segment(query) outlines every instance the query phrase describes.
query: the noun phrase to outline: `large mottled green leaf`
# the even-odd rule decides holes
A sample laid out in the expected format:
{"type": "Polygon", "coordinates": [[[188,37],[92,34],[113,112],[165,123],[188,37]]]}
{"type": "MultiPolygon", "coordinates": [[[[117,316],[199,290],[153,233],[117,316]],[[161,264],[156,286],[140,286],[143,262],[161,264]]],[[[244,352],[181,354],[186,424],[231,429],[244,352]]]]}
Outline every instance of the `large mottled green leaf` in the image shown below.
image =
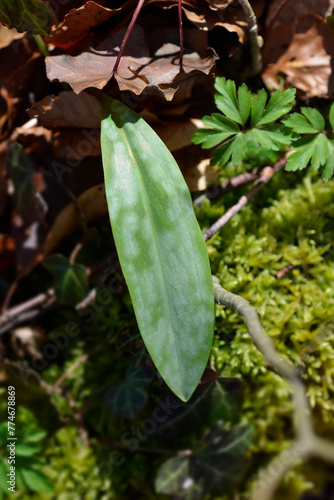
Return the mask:
{"type": "Polygon", "coordinates": [[[28,31],[36,35],[41,35],[48,36],[51,22],[51,13],[44,3],[40,0],[0,0],[0,22],[10,28],[14,27],[20,32],[28,31]]]}
{"type": "Polygon", "coordinates": [[[209,262],[204,240],[193,211],[190,194],[176,162],[164,144],[146,122],[125,105],[115,100],[103,97],[104,114],[101,130],[101,143],[108,207],[112,229],[120,261],[132,300],[141,334],[148,350],[158,370],[170,388],[184,401],[188,400],[198,384],[207,362],[213,338],[214,312],[213,290],[209,262]]]}

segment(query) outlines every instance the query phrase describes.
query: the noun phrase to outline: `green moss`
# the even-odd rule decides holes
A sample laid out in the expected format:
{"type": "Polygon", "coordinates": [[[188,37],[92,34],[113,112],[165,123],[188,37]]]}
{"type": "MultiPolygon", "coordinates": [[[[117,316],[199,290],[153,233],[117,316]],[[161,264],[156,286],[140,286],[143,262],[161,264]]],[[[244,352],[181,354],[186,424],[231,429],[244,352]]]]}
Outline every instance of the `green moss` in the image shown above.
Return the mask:
{"type": "MultiPolygon", "coordinates": [[[[334,272],[333,220],[334,212],[334,182],[325,183],[306,177],[302,183],[294,189],[281,189],[270,206],[259,207],[256,199],[231,220],[208,244],[213,273],[220,278],[222,286],[230,291],[241,295],[257,308],[265,331],[271,336],[277,349],[283,357],[300,366],[312,408],[315,427],[319,433],[334,440],[333,393],[334,326],[328,327],[325,335],[320,333],[334,316],[334,296],[333,292],[334,272]],[[279,281],[274,275],[289,264],[296,267],[279,281]]],[[[216,307],[216,331],[212,357],[217,368],[221,374],[241,377],[247,382],[241,420],[254,424],[255,434],[252,451],[254,464],[261,459],[265,463],[276,453],[286,448],[294,436],[291,422],[292,408],[289,385],[267,367],[261,355],[251,342],[242,319],[233,311],[221,306],[216,307]]],[[[320,464],[322,474],[316,473],[306,465],[301,466],[299,472],[291,472],[276,497],[294,500],[313,484],[318,485],[326,479],[326,465],[320,464]]],[[[198,216],[207,227],[216,218],[218,206],[222,210],[221,204],[211,206],[210,201],[205,201],[198,216]]],[[[258,196],[268,199],[265,187],[258,196]]]]}

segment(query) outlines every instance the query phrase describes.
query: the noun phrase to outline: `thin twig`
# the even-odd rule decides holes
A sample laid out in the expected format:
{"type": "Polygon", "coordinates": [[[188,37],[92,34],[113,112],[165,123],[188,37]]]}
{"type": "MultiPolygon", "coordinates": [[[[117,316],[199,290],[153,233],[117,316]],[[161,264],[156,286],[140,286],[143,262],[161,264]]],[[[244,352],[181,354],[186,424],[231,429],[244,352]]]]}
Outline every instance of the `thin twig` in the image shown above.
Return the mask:
{"type": "Polygon", "coordinates": [[[82,249],[84,245],[93,233],[96,232],[96,227],[95,229],[94,227],[89,229],[83,237],[75,246],[70,255],[69,260],[70,265],[73,265],[78,254],[82,249]]]}
{"type": "MultiPolygon", "coordinates": [[[[193,452],[190,450],[178,450],[180,451],[148,447],[140,446],[136,446],[135,451],[139,451],[147,453],[159,454],[163,454],[183,456],[190,456],[193,452]]],[[[97,440],[101,444],[115,448],[128,450],[133,452],[133,445],[127,445],[123,443],[115,441],[111,441],[99,438],[94,438],[93,442],[97,440]]]]}
{"type": "Polygon", "coordinates": [[[16,324],[17,322],[16,320],[28,312],[35,309],[37,307],[42,307],[43,309],[49,307],[56,302],[55,291],[54,289],[50,289],[43,293],[38,295],[18,305],[13,307],[0,316],[0,334],[3,333],[16,324]]]}
{"type": "Polygon", "coordinates": [[[282,158],[272,167],[266,166],[262,171],[260,176],[253,186],[250,191],[241,197],[237,203],[237,204],[232,207],[221,217],[206,231],[204,233],[204,238],[206,242],[211,238],[237,213],[245,206],[250,199],[254,197],[257,193],[272,177],[276,172],[284,168],[286,162],[286,158],[282,158]]]}
{"type": "Polygon", "coordinates": [[[224,289],[220,286],[218,278],[213,277],[215,299],[218,303],[229,307],[235,310],[244,318],[248,332],[258,350],[262,353],[267,363],[273,367],[279,374],[290,382],[294,398],[294,424],[296,437],[291,447],[281,452],[269,465],[266,469],[262,470],[254,486],[251,500],[270,500],[283,477],[299,460],[315,456],[329,462],[334,463],[334,444],[319,437],[314,433],[309,405],[304,385],[296,368],[281,357],[276,350],[272,341],[265,333],[255,308],[251,306],[247,300],[224,289]]]}
{"type": "Polygon", "coordinates": [[[193,200],[194,204],[199,207],[202,203],[205,198],[211,199],[215,198],[244,186],[256,180],[259,176],[258,171],[258,167],[252,172],[246,172],[225,181],[218,185],[213,185],[206,189],[204,193],[203,193],[193,200]]]}
{"type": "Polygon", "coordinates": [[[107,342],[108,338],[109,337],[106,337],[90,351],[84,354],[71,365],[55,383],[52,387],[60,387],[68,377],[69,375],[75,371],[78,367],[84,363],[96,352],[107,342]]]}
{"type": "MultiPolygon", "coordinates": [[[[0,335],[24,321],[31,320],[38,316],[46,310],[57,305],[55,289],[51,288],[44,293],[39,294],[32,298],[7,310],[0,317],[0,335]]],[[[112,267],[115,268],[119,264],[114,254],[112,256],[105,259],[96,265],[86,269],[87,277],[90,278],[100,273],[104,270],[112,267]]]]}
{"type": "Polygon", "coordinates": [[[262,69],[263,65],[262,60],[261,47],[263,42],[262,38],[258,34],[258,29],[257,20],[254,12],[248,0],[238,0],[247,18],[249,37],[251,57],[252,59],[252,75],[260,73],[262,69]]]}

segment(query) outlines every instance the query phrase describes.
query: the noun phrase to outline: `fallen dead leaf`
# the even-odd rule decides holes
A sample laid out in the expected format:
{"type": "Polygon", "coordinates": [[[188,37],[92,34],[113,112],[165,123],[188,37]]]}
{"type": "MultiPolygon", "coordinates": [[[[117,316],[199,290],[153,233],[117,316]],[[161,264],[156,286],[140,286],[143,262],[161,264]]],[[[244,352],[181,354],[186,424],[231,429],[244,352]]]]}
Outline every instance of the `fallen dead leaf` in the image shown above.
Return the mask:
{"type": "Polygon", "coordinates": [[[66,15],[63,21],[56,26],[53,26],[49,36],[45,38],[45,43],[50,43],[59,48],[68,48],[75,44],[82,39],[89,30],[106,21],[123,9],[123,6],[115,9],[110,9],[99,4],[94,1],[88,1],[78,8],[70,10],[66,15]]]}
{"type": "Polygon", "coordinates": [[[59,214],[55,220],[53,225],[46,239],[44,246],[44,255],[48,254],[67,236],[72,233],[72,231],[82,223],[81,217],[87,222],[101,217],[107,213],[107,205],[105,193],[105,187],[103,183],[90,188],[81,194],[76,200],[76,204],[72,203],[68,204],[59,214]]]}
{"type": "Polygon", "coordinates": [[[48,127],[69,127],[92,128],[96,128],[100,127],[101,119],[101,107],[97,98],[86,92],[82,92],[78,95],[71,91],[63,91],[57,96],[52,95],[46,97],[41,101],[34,104],[28,111],[29,116],[38,118],[39,124],[48,127]]]}
{"type": "Polygon", "coordinates": [[[0,25],[0,49],[2,49],[8,46],[15,40],[17,40],[24,37],[26,33],[18,33],[16,29],[14,28],[10,29],[5,26],[1,24],[0,25]]]}
{"type": "Polygon", "coordinates": [[[277,61],[266,68],[262,76],[266,84],[278,89],[280,87],[279,80],[280,75],[285,77],[285,82],[286,86],[292,86],[304,92],[306,97],[332,97],[334,94],[334,84],[332,76],[333,70],[332,62],[334,54],[334,45],[330,46],[326,42],[330,36],[333,41],[333,35],[326,22],[319,19],[306,33],[299,33],[295,34],[289,47],[277,61]]]}
{"type": "MultiPolygon", "coordinates": [[[[116,77],[120,90],[130,90],[137,95],[145,93],[164,96],[167,100],[171,100],[176,90],[171,85],[176,75],[181,71],[178,63],[179,47],[167,40],[150,56],[148,47],[145,40],[145,31],[139,26],[134,26],[124,52],[116,77]]],[[[101,44],[96,50],[92,49],[88,52],[84,52],[78,56],[71,56],[63,55],[46,58],[47,77],[52,81],[57,79],[69,83],[76,94],[91,86],[101,90],[111,78],[113,69],[125,31],[121,30],[101,44]]],[[[183,70],[187,73],[196,70],[208,73],[212,67],[217,57],[213,54],[203,58],[195,50],[185,46],[183,70]]],[[[170,31],[169,36],[178,36],[177,30],[170,31]]],[[[185,29],[185,40],[187,31],[185,29]]]]}
{"type": "Polygon", "coordinates": [[[330,97],[334,95],[334,84],[332,76],[334,51],[333,34],[328,25],[326,19],[334,5],[334,0],[310,0],[306,2],[301,0],[285,2],[283,8],[279,9],[280,1],[274,0],[270,6],[266,23],[265,43],[263,49],[263,59],[266,67],[263,76],[265,82],[275,88],[279,88],[279,76],[285,77],[286,86],[293,86],[304,92],[307,99],[314,96],[321,97],[330,97]]]}
{"type": "Polygon", "coordinates": [[[191,192],[204,190],[209,185],[216,181],[218,177],[218,173],[216,168],[210,165],[210,158],[207,158],[208,152],[201,149],[197,146],[191,145],[175,152],[173,155],[181,170],[189,189],[191,192]]]}

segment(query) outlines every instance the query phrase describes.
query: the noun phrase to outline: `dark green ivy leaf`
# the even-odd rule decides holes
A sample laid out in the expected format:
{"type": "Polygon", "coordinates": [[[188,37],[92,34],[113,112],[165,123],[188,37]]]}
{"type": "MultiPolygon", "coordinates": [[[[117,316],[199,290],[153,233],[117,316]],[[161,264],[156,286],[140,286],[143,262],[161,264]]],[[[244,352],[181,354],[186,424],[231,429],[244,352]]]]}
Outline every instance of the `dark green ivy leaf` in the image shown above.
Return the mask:
{"type": "Polygon", "coordinates": [[[0,22],[10,28],[16,28],[18,32],[23,32],[27,31],[35,35],[48,36],[52,17],[51,13],[44,3],[40,0],[0,0],[0,22]]]}
{"type": "Polygon", "coordinates": [[[145,389],[145,385],[152,380],[153,371],[143,371],[140,367],[136,367],[133,363],[127,369],[125,381],[114,385],[107,390],[105,396],[105,405],[111,410],[114,415],[130,418],[136,417],[140,412],[144,406],[147,400],[147,393],[145,389]]]}
{"type": "Polygon", "coordinates": [[[198,449],[193,455],[185,457],[175,457],[168,460],[160,467],[156,481],[156,492],[172,495],[175,500],[202,500],[207,494],[223,496],[239,483],[245,468],[246,462],[244,455],[251,442],[253,433],[252,428],[248,426],[236,427],[231,430],[225,430],[220,421],[212,427],[206,435],[198,449]]]}
{"type": "Polygon", "coordinates": [[[68,305],[75,305],[84,299],[84,298],[88,292],[88,284],[87,275],[84,267],[77,264],[70,264],[67,258],[61,255],[53,255],[46,258],[43,262],[46,267],[53,275],[55,279],[55,288],[57,299],[61,304],[68,305]]]}

